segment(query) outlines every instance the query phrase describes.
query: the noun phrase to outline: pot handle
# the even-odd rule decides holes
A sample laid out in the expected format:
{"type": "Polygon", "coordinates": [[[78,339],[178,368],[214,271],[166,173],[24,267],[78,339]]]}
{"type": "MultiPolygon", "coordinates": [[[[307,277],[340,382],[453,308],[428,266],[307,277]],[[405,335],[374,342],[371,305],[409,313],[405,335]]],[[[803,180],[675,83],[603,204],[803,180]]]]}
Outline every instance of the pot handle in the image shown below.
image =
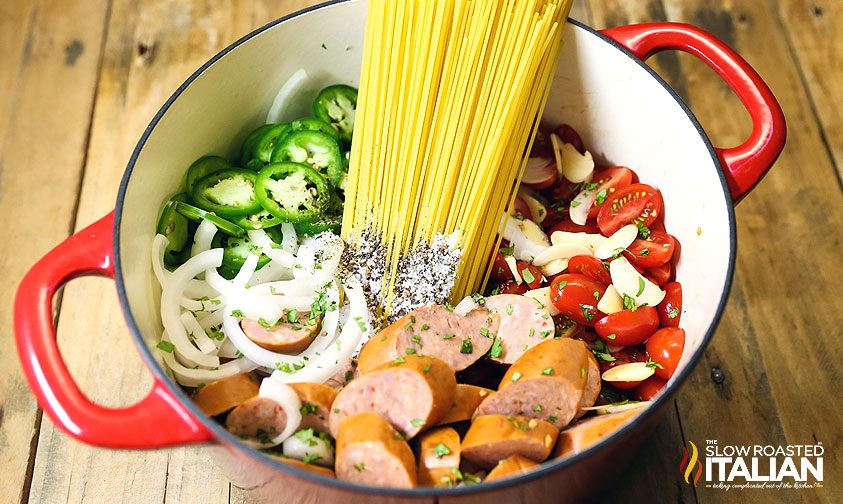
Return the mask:
{"type": "Polygon", "coordinates": [[[680,23],[645,23],[607,29],[602,32],[642,60],[664,50],[678,50],[697,56],[723,78],[740,99],[750,114],[753,124],[753,130],[748,140],[736,147],[715,149],[724,169],[724,173],[734,201],[738,201],[754,187],[772,166],[784,147],[786,136],[786,123],[782,109],[769,88],[754,69],[730,47],[710,33],[691,25],[680,23]]]}
{"type": "Polygon", "coordinates": [[[212,435],[179,402],[157,378],[149,394],[137,404],[123,408],[109,408],[96,405],[83,395],[70,375],[58,349],[52,309],[53,296],[62,285],[79,276],[97,276],[114,277],[112,234],[113,212],[73,235],[56,247],[34,265],[23,279],[16,294],[14,311],[16,343],[24,374],[40,405],[57,426],[76,439],[93,445],[116,448],[153,448],[209,440],[212,435]]]}

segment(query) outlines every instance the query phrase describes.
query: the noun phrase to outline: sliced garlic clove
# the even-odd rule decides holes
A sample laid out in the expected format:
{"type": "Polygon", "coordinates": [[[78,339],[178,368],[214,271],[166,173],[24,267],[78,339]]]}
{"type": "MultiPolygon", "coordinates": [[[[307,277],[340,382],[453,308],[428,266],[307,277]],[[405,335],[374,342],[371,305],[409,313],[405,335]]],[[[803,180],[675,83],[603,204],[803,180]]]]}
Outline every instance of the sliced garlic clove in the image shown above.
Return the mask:
{"type": "Polygon", "coordinates": [[[550,294],[550,287],[541,287],[543,288],[534,289],[527,292],[523,295],[534,299],[546,309],[551,316],[555,316],[559,314],[559,311],[551,301],[550,294]]]}
{"type": "Polygon", "coordinates": [[[523,281],[518,270],[516,260],[514,256],[504,256],[504,259],[510,270],[517,284],[520,285],[523,281]]]}
{"type": "Polygon", "coordinates": [[[554,133],[550,133],[550,139],[552,148],[554,155],[556,166],[557,171],[560,177],[564,176],[563,173],[563,161],[562,152],[564,143],[559,136],[554,133]]]}
{"type": "Polygon", "coordinates": [[[538,255],[533,259],[533,265],[540,267],[546,265],[554,260],[563,259],[567,260],[577,255],[591,255],[591,251],[586,247],[582,245],[574,243],[564,243],[566,244],[553,245],[538,255]]]}
{"type": "Polygon", "coordinates": [[[608,238],[599,246],[594,250],[594,256],[601,260],[608,259],[614,256],[617,251],[628,248],[636,238],[638,234],[638,227],[633,224],[628,224],[617,231],[608,238]]]}
{"type": "Polygon", "coordinates": [[[466,296],[454,307],[453,312],[458,315],[465,316],[471,311],[481,307],[471,296],[466,296]]]}
{"type": "Polygon", "coordinates": [[[588,217],[589,210],[594,204],[596,192],[593,190],[582,190],[571,202],[569,209],[569,216],[574,223],[582,226],[586,224],[588,217]]]}
{"type": "Polygon", "coordinates": [[[589,180],[593,173],[595,164],[591,153],[587,151],[582,155],[572,144],[563,143],[559,137],[552,133],[551,140],[557,163],[559,174],[569,181],[575,183],[581,183],[589,180]]]}
{"type": "Polygon", "coordinates": [[[594,411],[599,415],[610,414],[630,410],[646,407],[652,403],[652,401],[624,401],[626,402],[615,403],[604,405],[581,408],[582,410],[589,411],[594,411]]]}
{"type": "Polygon", "coordinates": [[[567,243],[574,243],[582,245],[590,249],[591,255],[607,238],[599,234],[592,233],[556,231],[552,233],[550,240],[552,245],[557,245],[567,243]]]}
{"type": "Polygon", "coordinates": [[[503,238],[509,242],[513,247],[513,255],[518,259],[529,262],[533,260],[535,256],[541,253],[550,246],[550,240],[539,225],[528,219],[519,219],[505,215],[504,214],[505,226],[502,233],[503,238]]]}
{"type": "Polygon", "coordinates": [[[655,370],[644,362],[633,362],[631,363],[623,364],[610,368],[602,374],[602,379],[609,382],[636,382],[645,380],[654,374],[655,370]]]}
{"type": "Polygon", "coordinates": [[[602,313],[609,314],[621,311],[624,309],[623,304],[623,300],[613,285],[609,285],[597,305],[597,309],[602,313]]]}
{"type": "Polygon", "coordinates": [[[531,220],[537,223],[542,223],[547,215],[547,210],[544,204],[543,204],[523,188],[518,190],[518,195],[525,201],[529,209],[531,216],[531,220]]]}
{"type": "Polygon", "coordinates": [[[539,268],[545,277],[550,277],[561,273],[567,269],[568,265],[568,259],[556,259],[539,268]]]}
{"type": "Polygon", "coordinates": [[[619,257],[611,262],[609,269],[612,282],[621,297],[628,296],[632,298],[637,306],[657,306],[664,298],[666,293],[660,289],[657,285],[651,282],[638,273],[625,257],[619,257]]]}

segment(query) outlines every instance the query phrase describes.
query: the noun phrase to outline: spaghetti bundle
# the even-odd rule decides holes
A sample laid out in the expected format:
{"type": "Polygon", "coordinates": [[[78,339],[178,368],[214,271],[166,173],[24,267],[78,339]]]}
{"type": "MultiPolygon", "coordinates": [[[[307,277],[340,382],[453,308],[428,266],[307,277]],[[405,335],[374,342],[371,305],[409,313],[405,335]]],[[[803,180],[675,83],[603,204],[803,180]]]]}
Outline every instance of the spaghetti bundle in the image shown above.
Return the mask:
{"type": "Polygon", "coordinates": [[[403,263],[416,247],[432,245],[440,236],[454,235],[460,254],[450,299],[457,299],[480,288],[502,216],[512,202],[549,89],[561,45],[563,26],[572,0],[369,0],[363,63],[345,198],[342,234],[353,247],[365,236],[376,236],[383,245],[384,265],[379,296],[382,308],[389,309],[403,263]]]}

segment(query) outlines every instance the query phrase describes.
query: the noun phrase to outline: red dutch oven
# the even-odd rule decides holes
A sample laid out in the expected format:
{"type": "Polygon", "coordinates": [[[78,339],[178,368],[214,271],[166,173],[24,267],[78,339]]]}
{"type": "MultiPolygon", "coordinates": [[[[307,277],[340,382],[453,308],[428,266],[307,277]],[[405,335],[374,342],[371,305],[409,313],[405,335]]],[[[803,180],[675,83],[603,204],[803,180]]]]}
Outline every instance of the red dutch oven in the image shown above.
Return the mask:
{"type": "MultiPolygon", "coordinates": [[[[669,23],[633,25],[599,32],[573,20],[567,22],[565,44],[544,117],[549,124],[573,124],[600,161],[633,166],[641,179],[660,188],[665,198],[666,227],[684,244],[676,275],[683,285],[686,348],[680,367],[662,395],[642,415],[581,454],[544,463],[540,469],[515,478],[459,488],[398,490],[357,486],[285,465],[247,446],[198,409],[184,391],[170,379],[151,351],[161,330],[149,253],[159,206],[179,186],[185,168],[194,159],[209,152],[232,155],[246,133],[262,122],[278,88],[297,68],[306,67],[313,92],[332,82],[356,83],[362,55],[365,2],[330,2],[283,18],[240,39],[207,62],[180,87],[154,117],[132,154],[119,189],[115,211],[64,241],[33,266],[22,281],[15,301],[15,333],[22,368],[40,406],[61,429],[82,442],[109,448],[146,449],[205,442],[225,474],[259,501],[326,502],[365,498],[367,502],[480,502],[492,498],[512,502],[577,502],[590,497],[625,466],[701,356],[721,316],[731,284],[736,244],[733,205],[763,177],[784,147],[786,131],[782,110],[761,78],[738,54],[710,34],[689,25],[669,23]],[[58,288],[77,276],[94,275],[113,277],[132,338],[155,379],[151,390],[141,402],[126,408],[107,408],[92,403],[83,395],[68,372],[57,347],[51,301],[58,288]],[[688,107],[642,60],[662,50],[681,50],[699,57],[718,73],[742,100],[754,122],[750,139],[735,148],[714,148],[688,107]],[[230,138],[230,153],[219,153],[217,147],[230,138]]],[[[305,109],[289,111],[293,115],[307,115],[305,109]]],[[[302,96],[301,103],[310,103],[312,96],[302,96]]]]}

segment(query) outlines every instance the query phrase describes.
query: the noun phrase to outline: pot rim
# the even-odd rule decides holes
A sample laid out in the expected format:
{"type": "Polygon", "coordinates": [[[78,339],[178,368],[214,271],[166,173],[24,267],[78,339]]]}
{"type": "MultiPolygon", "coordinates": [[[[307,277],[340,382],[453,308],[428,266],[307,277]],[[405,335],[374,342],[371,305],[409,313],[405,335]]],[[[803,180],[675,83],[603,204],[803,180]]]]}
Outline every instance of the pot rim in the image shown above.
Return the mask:
{"type": "Polygon", "coordinates": [[[521,475],[487,483],[450,488],[421,487],[409,489],[398,489],[359,485],[323,476],[286,464],[247,446],[213,419],[206,416],[177,384],[167,376],[146,344],[130,307],[124,283],[120,250],[121,226],[125,195],[134,168],[140,154],[155,127],[174,102],[193,81],[224,56],[256,36],[274,27],[313,11],[354,0],[329,0],[277,19],[245,35],[220,51],[187,78],[174,92],[156,113],[142,134],[129,160],[119,186],[114,215],[113,250],[115,280],[119,301],[134,342],[153,377],[160,382],[215,436],[214,442],[228,445],[266,465],[310,482],[350,492],[400,497],[432,497],[480,494],[518,485],[541,478],[574,465],[624,438],[663,408],[689,376],[707,348],[720,321],[732,286],[736,258],[737,242],[734,205],[724,174],[722,165],[709,138],[691,110],[672,88],[651,68],[621,45],[600,31],[569,17],[567,22],[594,35],[621,52],[650,74],[679,105],[704,142],[720,181],[726,203],[729,231],[729,252],[726,278],[713,320],[697,348],[679,374],[658,398],[632,421],[582,452],[560,460],[545,462],[539,468],[521,475]]]}

